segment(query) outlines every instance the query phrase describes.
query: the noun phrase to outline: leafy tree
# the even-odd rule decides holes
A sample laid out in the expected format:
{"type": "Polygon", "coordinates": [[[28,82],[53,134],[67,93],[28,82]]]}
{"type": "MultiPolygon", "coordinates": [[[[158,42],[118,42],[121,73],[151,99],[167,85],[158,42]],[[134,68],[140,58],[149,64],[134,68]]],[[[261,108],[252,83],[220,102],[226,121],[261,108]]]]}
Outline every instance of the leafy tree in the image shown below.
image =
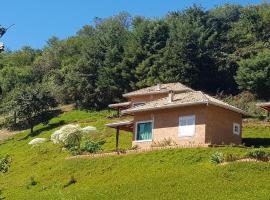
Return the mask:
{"type": "Polygon", "coordinates": [[[40,85],[37,86],[34,86],[26,88],[26,89],[21,91],[16,97],[15,100],[17,115],[19,118],[27,121],[29,125],[31,130],[31,134],[33,134],[34,118],[41,114],[42,112],[47,111],[51,108],[58,106],[55,100],[50,94],[50,92],[45,89],[40,85]]]}
{"type": "Polygon", "coordinates": [[[257,94],[259,97],[264,98],[270,98],[270,92],[269,94],[270,88],[270,50],[267,49],[257,54],[259,55],[254,56],[249,59],[244,59],[239,62],[239,68],[238,70],[236,79],[239,86],[241,90],[248,90],[257,94]]]}

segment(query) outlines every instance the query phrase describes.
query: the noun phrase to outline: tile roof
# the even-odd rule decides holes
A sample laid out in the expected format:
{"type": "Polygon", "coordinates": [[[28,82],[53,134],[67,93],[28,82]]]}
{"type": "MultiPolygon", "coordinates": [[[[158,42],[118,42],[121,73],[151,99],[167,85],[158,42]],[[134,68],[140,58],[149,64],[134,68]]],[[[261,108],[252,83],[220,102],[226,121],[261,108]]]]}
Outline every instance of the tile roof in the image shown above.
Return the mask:
{"type": "Polygon", "coordinates": [[[124,94],[123,97],[137,96],[141,95],[150,94],[167,93],[170,91],[174,91],[175,93],[180,92],[192,91],[192,89],[180,83],[169,83],[165,84],[159,84],[149,87],[141,89],[131,92],[124,94]]]}
{"type": "Polygon", "coordinates": [[[228,104],[220,100],[214,98],[200,91],[192,91],[188,92],[175,94],[174,93],[172,101],[169,101],[169,97],[165,97],[157,100],[148,102],[143,105],[136,106],[122,111],[124,113],[132,113],[145,111],[154,110],[177,107],[186,106],[205,104],[210,104],[234,111],[240,113],[244,115],[249,115],[249,114],[242,110],[238,108],[228,104]]]}

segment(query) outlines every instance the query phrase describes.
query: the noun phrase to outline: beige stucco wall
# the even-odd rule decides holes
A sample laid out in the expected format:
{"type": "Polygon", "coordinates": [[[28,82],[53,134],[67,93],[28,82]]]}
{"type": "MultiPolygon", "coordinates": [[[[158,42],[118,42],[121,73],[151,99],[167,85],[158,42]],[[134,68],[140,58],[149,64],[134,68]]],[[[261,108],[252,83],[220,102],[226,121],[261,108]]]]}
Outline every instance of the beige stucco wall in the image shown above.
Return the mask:
{"type": "Polygon", "coordinates": [[[211,105],[209,105],[208,107],[207,105],[206,132],[206,143],[217,144],[240,144],[241,142],[242,128],[242,115],[240,114],[226,109],[211,105]],[[240,124],[241,129],[240,136],[233,134],[233,123],[237,123],[240,124]]]}
{"type": "Polygon", "coordinates": [[[216,106],[208,105],[199,105],[197,106],[183,107],[167,109],[137,113],[134,116],[134,131],[136,131],[136,122],[142,121],[146,121],[153,120],[152,142],[145,142],[135,141],[135,133],[134,133],[132,145],[136,145],[142,148],[149,147],[154,143],[160,142],[164,141],[164,138],[169,139],[169,138],[177,144],[182,145],[190,144],[194,145],[211,144],[241,144],[241,134],[240,132],[240,136],[233,134],[233,123],[238,123],[241,127],[241,131],[242,133],[242,115],[226,109],[221,108],[216,106]],[[195,134],[193,137],[179,137],[179,116],[187,116],[189,115],[195,115],[196,119],[195,134]]]}
{"type": "MultiPolygon", "coordinates": [[[[136,113],[134,117],[134,130],[136,130],[136,122],[140,121],[144,121],[153,120],[153,124],[152,141],[156,143],[164,141],[164,138],[170,139],[177,144],[181,145],[190,144],[196,145],[196,144],[200,145],[205,143],[205,134],[206,112],[206,106],[197,106],[183,107],[167,109],[149,112],[136,113]],[[195,135],[192,137],[179,137],[179,117],[188,115],[195,115],[196,117],[195,135]]],[[[153,142],[145,142],[135,141],[135,135],[134,133],[133,145],[137,145],[140,147],[150,147],[153,142]]]]}

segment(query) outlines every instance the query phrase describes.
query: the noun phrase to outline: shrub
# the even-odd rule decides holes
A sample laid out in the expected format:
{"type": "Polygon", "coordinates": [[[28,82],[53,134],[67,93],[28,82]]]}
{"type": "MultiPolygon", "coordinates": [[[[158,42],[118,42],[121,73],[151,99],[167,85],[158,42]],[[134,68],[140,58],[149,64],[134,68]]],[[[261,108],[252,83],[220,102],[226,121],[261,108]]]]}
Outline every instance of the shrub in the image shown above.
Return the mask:
{"type": "Polygon", "coordinates": [[[4,173],[8,172],[8,171],[10,167],[11,161],[11,157],[8,155],[7,155],[2,158],[0,158],[0,172],[4,173]]]}
{"type": "Polygon", "coordinates": [[[72,146],[74,147],[71,147],[67,150],[74,156],[79,155],[81,152],[80,148],[77,146],[72,146]]]}
{"type": "Polygon", "coordinates": [[[170,138],[165,138],[161,141],[154,141],[154,143],[150,146],[155,147],[163,147],[176,145],[176,142],[174,141],[170,138]]]}
{"type": "Polygon", "coordinates": [[[89,140],[85,141],[85,142],[82,148],[80,149],[83,151],[91,153],[95,153],[102,150],[102,146],[104,143],[104,141],[95,142],[90,140],[89,140]]]}
{"type": "Polygon", "coordinates": [[[239,158],[239,156],[238,155],[230,154],[226,154],[224,158],[224,161],[228,162],[232,162],[238,160],[239,158]]]}
{"type": "Polygon", "coordinates": [[[30,186],[36,186],[37,184],[37,180],[36,182],[33,176],[29,178],[31,179],[30,180],[27,186],[28,190],[30,186]]]}
{"type": "Polygon", "coordinates": [[[80,147],[81,142],[82,138],[85,134],[91,133],[96,131],[96,128],[91,126],[89,126],[82,128],[78,125],[69,124],[64,126],[58,130],[54,132],[51,136],[51,140],[54,144],[61,143],[67,148],[69,149],[73,147],[80,147]]]}
{"type": "Polygon", "coordinates": [[[75,176],[71,176],[71,177],[67,184],[64,185],[64,189],[65,188],[71,185],[76,183],[78,181],[73,177],[75,176]]]}
{"type": "Polygon", "coordinates": [[[217,95],[217,99],[218,98],[228,103],[244,110],[253,115],[259,118],[263,116],[264,116],[264,111],[256,106],[256,96],[249,92],[243,92],[235,96],[229,95],[231,96],[226,96],[221,93],[217,95]]]}
{"type": "Polygon", "coordinates": [[[218,152],[213,153],[210,157],[210,162],[214,164],[218,164],[223,162],[224,158],[222,153],[218,152]]]}
{"type": "Polygon", "coordinates": [[[263,161],[268,161],[270,156],[269,153],[266,152],[262,150],[258,149],[254,150],[253,150],[247,153],[246,156],[246,157],[255,159],[263,161]]]}

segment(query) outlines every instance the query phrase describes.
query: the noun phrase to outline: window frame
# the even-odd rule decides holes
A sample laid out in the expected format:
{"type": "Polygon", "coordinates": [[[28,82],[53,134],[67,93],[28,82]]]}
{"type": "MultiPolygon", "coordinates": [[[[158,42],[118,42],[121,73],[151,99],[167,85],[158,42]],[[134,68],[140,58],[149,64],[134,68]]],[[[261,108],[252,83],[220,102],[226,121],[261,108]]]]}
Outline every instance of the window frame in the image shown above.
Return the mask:
{"type": "Polygon", "coordinates": [[[241,127],[239,123],[233,123],[233,134],[236,135],[240,136],[241,132],[241,127]],[[238,131],[235,131],[235,127],[238,127],[238,131]]]}
{"type": "Polygon", "coordinates": [[[179,116],[178,123],[179,123],[178,128],[178,137],[181,138],[191,138],[195,136],[196,134],[196,115],[194,114],[192,115],[187,115],[179,116]],[[181,132],[181,120],[179,119],[184,118],[189,118],[192,117],[194,118],[194,131],[192,135],[182,135],[181,132]]]}
{"type": "Polygon", "coordinates": [[[154,121],[152,120],[147,120],[143,121],[138,121],[136,122],[135,131],[135,136],[134,141],[137,142],[146,142],[153,141],[153,135],[154,121]],[[150,122],[152,126],[151,133],[151,139],[149,140],[137,140],[137,134],[138,128],[138,124],[145,123],[149,123],[150,122]]]}

